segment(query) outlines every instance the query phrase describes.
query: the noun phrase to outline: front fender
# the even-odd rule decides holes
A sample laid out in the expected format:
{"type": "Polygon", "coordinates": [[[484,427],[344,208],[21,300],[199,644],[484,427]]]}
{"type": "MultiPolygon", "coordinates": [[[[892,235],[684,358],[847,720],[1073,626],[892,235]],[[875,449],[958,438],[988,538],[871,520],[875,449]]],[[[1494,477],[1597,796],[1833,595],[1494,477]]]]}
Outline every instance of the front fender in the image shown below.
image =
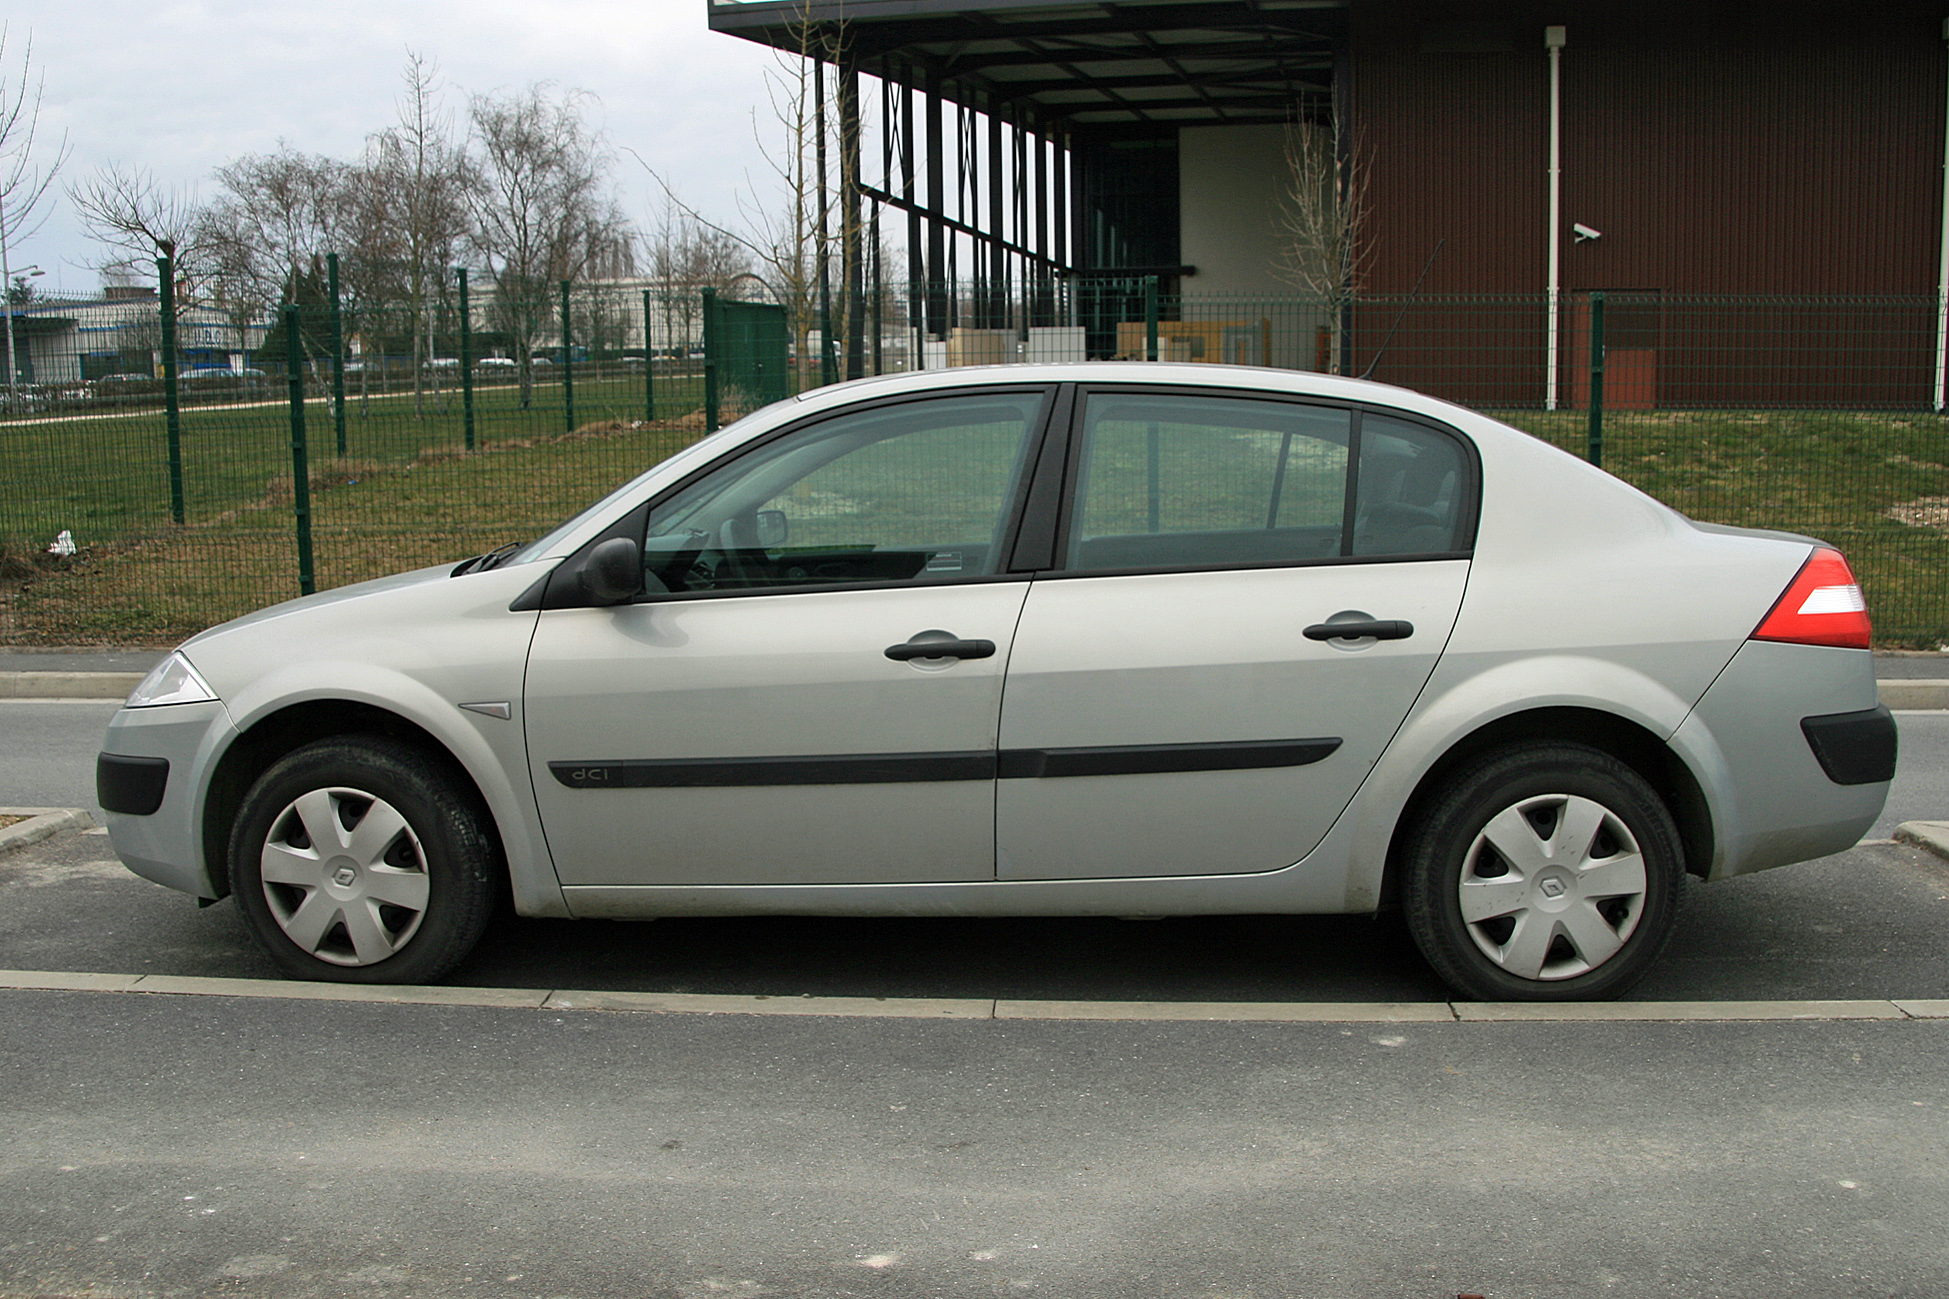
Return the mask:
{"type": "Polygon", "coordinates": [[[517,909],[523,915],[564,916],[568,914],[541,829],[531,786],[527,783],[520,689],[520,659],[503,674],[462,674],[462,681],[443,681],[439,689],[414,673],[371,661],[336,658],[308,660],[272,671],[250,682],[229,705],[236,731],[244,735],[287,709],[308,703],[341,702],[361,704],[393,714],[426,732],[459,762],[480,791],[497,826],[507,858],[517,909]],[[508,704],[507,720],[458,707],[471,702],[508,704]]]}

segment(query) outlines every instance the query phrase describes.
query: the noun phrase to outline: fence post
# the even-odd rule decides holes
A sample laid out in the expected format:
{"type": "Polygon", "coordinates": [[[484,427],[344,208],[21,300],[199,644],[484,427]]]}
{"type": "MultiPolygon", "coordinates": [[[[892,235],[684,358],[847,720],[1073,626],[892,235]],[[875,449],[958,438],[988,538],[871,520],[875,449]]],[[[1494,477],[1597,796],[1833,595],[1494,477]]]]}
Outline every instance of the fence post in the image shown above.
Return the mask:
{"type": "Polygon", "coordinates": [[[714,432],[718,427],[719,403],[717,362],[720,343],[717,315],[716,290],[706,286],[702,291],[702,321],[704,352],[704,376],[705,432],[714,432]]]}
{"type": "Polygon", "coordinates": [[[1590,334],[1589,338],[1590,360],[1587,454],[1590,464],[1601,468],[1603,447],[1602,417],[1603,413],[1603,388],[1605,364],[1605,295],[1603,291],[1593,291],[1590,297],[1590,334]]]}
{"type": "Polygon", "coordinates": [[[180,525],[186,521],[176,346],[176,324],[172,257],[166,255],[157,259],[159,279],[159,309],[165,407],[165,424],[172,521],[180,525]]]}
{"type": "Polygon", "coordinates": [[[560,282],[560,306],[562,351],[561,366],[564,389],[565,413],[565,432],[574,433],[576,426],[572,371],[570,305],[570,281],[565,279],[560,282]]]}
{"type": "Polygon", "coordinates": [[[1156,276],[1150,276],[1145,279],[1144,293],[1146,332],[1146,359],[1153,362],[1159,359],[1159,340],[1158,281],[1156,276]]]}
{"type": "Polygon", "coordinates": [[[642,291],[645,377],[644,394],[646,423],[655,423],[653,374],[654,370],[654,349],[652,345],[652,292],[646,289],[642,291]]]}
{"type": "Polygon", "coordinates": [[[315,589],[313,567],[303,375],[300,306],[292,304],[284,308],[289,398],[294,507],[301,595],[312,595],[315,589]]]}
{"type": "Polygon", "coordinates": [[[475,450],[476,438],[473,367],[468,276],[466,268],[456,268],[460,318],[459,357],[463,402],[463,440],[465,450],[475,450]]]}
{"type": "Polygon", "coordinates": [[[345,407],[343,342],[339,279],[339,260],[336,252],[327,255],[328,283],[330,298],[330,341],[332,357],[332,401],[336,454],[343,459],[347,454],[345,407]]]}

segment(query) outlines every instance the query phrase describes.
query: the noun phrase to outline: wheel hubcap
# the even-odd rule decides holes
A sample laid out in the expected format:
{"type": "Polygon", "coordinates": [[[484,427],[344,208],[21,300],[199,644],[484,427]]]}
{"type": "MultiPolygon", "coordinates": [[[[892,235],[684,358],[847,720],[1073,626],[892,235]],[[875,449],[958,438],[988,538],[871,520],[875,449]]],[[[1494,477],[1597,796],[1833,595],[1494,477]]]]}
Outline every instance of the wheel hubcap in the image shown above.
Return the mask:
{"type": "Polygon", "coordinates": [[[1475,946],[1501,969],[1526,980],[1562,980],[1590,972],[1614,957],[1636,929],[1643,910],[1648,879],[1640,846],[1620,818],[1592,798],[1557,794],[1526,799],[1493,816],[1468,848],[1457,895],[1463,922],[1475,946]]]}
{"type": "Polygon", "coordinates": [[[336,787],[308,792],[292,801],[275,819],[260,855],[262,886],[272,917],[291,941],[320,960],[343,966],[365,966],[387,959],[410,942],[424,918],[430,891],[422,846],[404,816],[383,800],[357,789],[336,787]]]}

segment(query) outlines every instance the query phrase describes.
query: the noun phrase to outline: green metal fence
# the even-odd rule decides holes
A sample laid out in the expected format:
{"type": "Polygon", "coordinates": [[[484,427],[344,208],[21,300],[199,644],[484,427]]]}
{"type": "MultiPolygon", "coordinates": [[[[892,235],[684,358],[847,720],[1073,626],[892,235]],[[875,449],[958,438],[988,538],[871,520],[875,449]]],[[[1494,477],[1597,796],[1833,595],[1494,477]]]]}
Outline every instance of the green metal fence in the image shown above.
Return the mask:
{"type": "Polygon", "coordinates": [[[415,302],[371,301],[337,288],[336,266],[318,300],[254,316],[197,293],[166,309],[160,293],[18,307],[11,318],[20,366],[0,397],[0,643],[165,643],[279,598],[463,556],[535,534],[729,418],[819,381],[822,354],[861,372],[1104,358],[1334,370],[1400,384],[1476,408],[1579,454],[1699,520],[1802,531],[1839,544],[1861,574],[1882,644],[1932,647],[1949,640],[1949,427],[1935,408],[1937,304],[1933,298],[1690,298],[1645,294],[1567,295],[1554,306],[1537,297],[1364,300],[1336,309],[1301,298],[1164,294],[1153,280],[1094,278],[1006,286],[880,285],[864,310],[833,310],[872,337],[826,339],[817,319],[793,321],[782,308],[658,284],[513,286],[456,274],[415,302]]]}

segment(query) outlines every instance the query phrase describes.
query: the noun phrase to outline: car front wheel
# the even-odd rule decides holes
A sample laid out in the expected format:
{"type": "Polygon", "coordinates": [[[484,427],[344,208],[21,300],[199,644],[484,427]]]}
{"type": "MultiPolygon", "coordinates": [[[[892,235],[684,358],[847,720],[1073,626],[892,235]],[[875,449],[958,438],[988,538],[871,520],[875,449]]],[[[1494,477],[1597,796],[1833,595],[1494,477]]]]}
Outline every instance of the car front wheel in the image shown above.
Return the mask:
{"type": "Polygon", "coordinates": [[[487,925],[494,899],[495,840],[475,793],[413,748],[380,736],[324,740],[297,749],[270,767],[245,794],[228,846],[232,887],[248,923],[279,968],[292,978],[357,983],[421,983],[444,976],[467,955],[487,925]]]}
{"type": "Polygon", "coordinates": [[[1665,947],[1674,928],[1685,879],[1676,825],[1661,799],[1636,771],[1602,751],[1573,743],[1504,750],[1479,759],[1450,778],[1428,806],[1404,854],[1403,901],[1411,935],[1436,972],[1463,995],[1482,1000],[1572,1000],[1614,997],[1641,978],[1665,947]]]}

